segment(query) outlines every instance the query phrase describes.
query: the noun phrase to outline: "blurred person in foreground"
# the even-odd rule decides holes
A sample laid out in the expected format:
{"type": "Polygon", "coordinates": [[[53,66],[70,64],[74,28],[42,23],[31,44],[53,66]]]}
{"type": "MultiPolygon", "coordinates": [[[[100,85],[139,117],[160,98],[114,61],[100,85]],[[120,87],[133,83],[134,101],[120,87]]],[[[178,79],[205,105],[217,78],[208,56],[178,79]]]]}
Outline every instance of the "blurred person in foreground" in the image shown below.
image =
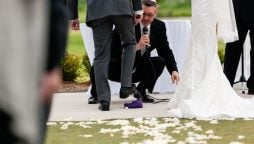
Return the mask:
{"type": "Polygon", "coordinates": [[[66,2],[65,0],[50,0],[50,13],[49,26],[48,41],[48,45],[47,58],[45,71],[42,77],[40,93],[42,97],[43,114],[42,117],[42,132],[45,137],[45,135],[47,126],[46,124],[48,120],[50,112],[52,101],[53,95],[59,88],[61,84],[62,75],[61,74],[60,63],[62,59],[64,56],[67,42],[68,20],[68,13],[67,9],[66,2]]]}
{"type": "Polygon", "coordinates": [[[0,144],[38,144],[42,141],[40,130],[40,126],[41,122],[40,118],[41,112],[39,92],[40,88],[40,79],[43,72],[44,64],[44,60],[47,44],[46,37],[47,39],[48,11],[48,1],[40,0],[0,0],[0,18],[1,16],[0,25],[0,68],[1,66],[0,76],[0,144]]]}
{"type": "MultiPolygon", "coordinates": [[[[114,25],[119,32],[121,37],[122,44],[125,46],[124,47],[122,58],[121,73],[121,81],[120,98],[126,98],[130,95],[136,93],[136,88],[134,84],[132,84],[132,75],[131,73],[134,62],[135,56],[135,47],[136,43],[135,36],[135,23],[139,23],[142,17],[142,8],[140,0],[86,0],[87,4],[87,13],[86,22],[88,26],[92,28],[95,48],[94,69],[96,85],[99,104],[99,110],[104,111],[110,111],[110,106],[111,96],[110,89],[108,81],[108,73],[110,58],[111,49],[112,31],[114,25]]],[[[78,5],[78,0],[71,0],[68,5],[72,10],[73,14],[71,20],[71,24],[73,29],[79,29],[79,25],[77,9],[78,5]]]]}
{"type": "MultiPolygon", "coordinates": [[[[0,65],[2,69],[0,72],[0,94],[0,144],[42,144],[44,139],[45,120],[47,116],[44,112],[44,104],[47,105],[51,100],[52,94],[56,91],[59,86],[59,82],[60,72],[56,66],[63,54],[64,49],[61,49],[65,46],[56,45],[57,41],[59,42],[59,37],[53,34],[59,34],[62,28],[68,26],[61,22],[67,23],[67,19],[59,16],[62,13],[60,4],[63,0],[53,0],[47,1],[35,0],[31,1],[17,0],[2,0],[0,3],[0,13],[1,17],[0,30],[1,31],[0,38],[0,65]],[[61,28],[56,28],[57,24],[61,28]],[[8,12],[8,16],[4,15],[8,12]],[[50,30],[50,37],[48,34],[50,30]]],[[[67,31],[66,30],[62,30],[63,34],[67,31]]],[[[64,45],[66,43],[60,42],[64,45]]]]}
{"type": "MultiPolygon", "coordinates": [[[[154,102],[154,99],[150,96],[145,93],[147,89],[151,94],[157,80],[163,71],[166,65],[167,69],[171,75],[172,82],[176,84],[178,83],[180,79],[178,71],[176,62],[172,51],[169,46],[166,33],[166,28],[165,23],[160,20],[156,18],[157,10],[157,2],[154,0],[142,0],[143,13],[143,17],[140,24],[135,25],[136,38],[137,42],[136,47],[136,55],[135,62],[132,75],[132,82],[139,82],[137,89],[141,97],[143,102],[148,103],[154,102]],[[150,56],[152,50],[156,50],[158,54],[155,58],[150,56]]],[[[120,82],[121,58],[123,47],[121,43],[120,36],[116,28],[113,33],[111,48],[111,55],[109,69],[109,80],[120,82]]],[[[92,86],[91,92],[91,96],[88,100],[88,104],[93,104],[97,103],[97,97],[94,71],[93,66],[90,73],[90,77],[92,86]]],[[[134,96],[139,97],[136,93],[134,96]]]]}

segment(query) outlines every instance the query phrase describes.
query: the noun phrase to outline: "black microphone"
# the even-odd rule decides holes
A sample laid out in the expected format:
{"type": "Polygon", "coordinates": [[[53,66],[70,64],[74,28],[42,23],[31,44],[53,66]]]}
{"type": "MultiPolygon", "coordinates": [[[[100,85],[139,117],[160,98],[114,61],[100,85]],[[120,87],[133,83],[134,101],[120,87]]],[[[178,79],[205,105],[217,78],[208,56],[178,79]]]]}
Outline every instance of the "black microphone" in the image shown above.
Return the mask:
{"type": "MultiPolygon", "coordinates": [[[[144,35],[149,36],[148,31],[148,29],[145,25],[142,30],[143,32],[143,37],[144,35]]],[[[149,47],[147,44],[145,47],[145,52],[149,47]]]]}
{"type": "Polygon", "coordinates": [[[148,35],[148,29],[145,25],[145,27],[143,27],[142,32],[143,30],[143,35],[148,35]]]}

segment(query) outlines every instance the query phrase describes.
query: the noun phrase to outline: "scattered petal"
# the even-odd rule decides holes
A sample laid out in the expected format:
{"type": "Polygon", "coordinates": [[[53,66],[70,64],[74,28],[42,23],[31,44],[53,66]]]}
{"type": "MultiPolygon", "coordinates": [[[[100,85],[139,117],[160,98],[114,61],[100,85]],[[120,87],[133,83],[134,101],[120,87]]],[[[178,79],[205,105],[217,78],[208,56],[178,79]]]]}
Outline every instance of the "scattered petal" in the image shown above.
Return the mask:
{"type": "Polygon", "coordinates": [[[244,144],[238,141],[232,141],[234,142],[230,142],[230,144],[244,144]]]}
{"type": "Polygon", "coordinates": [[[245,139],[245,136],[241,135],[238,135],[238,139],[240,140],[245,139]]]}
{"type": "Polygon", "coordinates": [[[91,135],[79,135],[80,137],[89,138],[94,137],[91,135]]]}
{"type": "Polygon", "coordinates": [[[55,122],[47,122],[47,125],[50,126],[57,125],[57,123],[55,122]]]}

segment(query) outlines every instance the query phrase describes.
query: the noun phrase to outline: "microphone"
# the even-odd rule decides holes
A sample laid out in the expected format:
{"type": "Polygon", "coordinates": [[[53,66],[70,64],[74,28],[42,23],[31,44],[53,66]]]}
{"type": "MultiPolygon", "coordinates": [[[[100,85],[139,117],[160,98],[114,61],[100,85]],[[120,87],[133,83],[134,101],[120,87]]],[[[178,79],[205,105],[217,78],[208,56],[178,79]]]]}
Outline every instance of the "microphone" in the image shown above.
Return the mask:
{"type": "Polygon", "coordinates": [[[143,27],[142,32],[143,30],[143,35],[148,35],[148,29],[145,25],[145,27],[143,27]]]}
{"type": "MultiPolygon", "coordinates": [[[[143,36],[148,36],[149,38],[148,29],[145,25],[142,30],[143,32],[143,36]]],[[[145,47],[146,48],[141,51],[141,54],[142,56],[149,47],[147,44],[145,47]]]]}

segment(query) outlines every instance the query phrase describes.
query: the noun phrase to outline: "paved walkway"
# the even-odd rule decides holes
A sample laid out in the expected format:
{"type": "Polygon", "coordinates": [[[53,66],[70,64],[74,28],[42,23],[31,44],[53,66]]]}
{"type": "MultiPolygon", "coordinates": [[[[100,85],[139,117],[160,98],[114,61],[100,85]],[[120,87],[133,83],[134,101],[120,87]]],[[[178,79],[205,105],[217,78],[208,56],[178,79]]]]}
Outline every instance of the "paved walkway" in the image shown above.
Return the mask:
{"type": "MultiPolygon", "coordinates": [[[[93,119],[108,119],[125,118],[148,117],[167,117],[167,102],[163,102],[155,104],[147,103],[144,104],[144,108],[136,109],[123,109],[123,102],[128,102],[134,100],[134,98],[130,97],[126,99],[121,99],[117,96],[112,96],[110,111],[104,112],[98,110],[98,104],[87,104],[88,97],[84,91],[79,93],[59,93],[55,94],[53,101],[52,109],[49,121],[65,121],[63,120],[79,121],[93,119]]],[[[173,93],[169,93],[165,94],[153,94],[151,95],[157,98],[168,98],[172,97],[173,93]]],[[[238,84],[235,89],[242,97],[249,97],[249,95],[243,94],[241,92],[241,86],[242,85],[238,84]]]]}

